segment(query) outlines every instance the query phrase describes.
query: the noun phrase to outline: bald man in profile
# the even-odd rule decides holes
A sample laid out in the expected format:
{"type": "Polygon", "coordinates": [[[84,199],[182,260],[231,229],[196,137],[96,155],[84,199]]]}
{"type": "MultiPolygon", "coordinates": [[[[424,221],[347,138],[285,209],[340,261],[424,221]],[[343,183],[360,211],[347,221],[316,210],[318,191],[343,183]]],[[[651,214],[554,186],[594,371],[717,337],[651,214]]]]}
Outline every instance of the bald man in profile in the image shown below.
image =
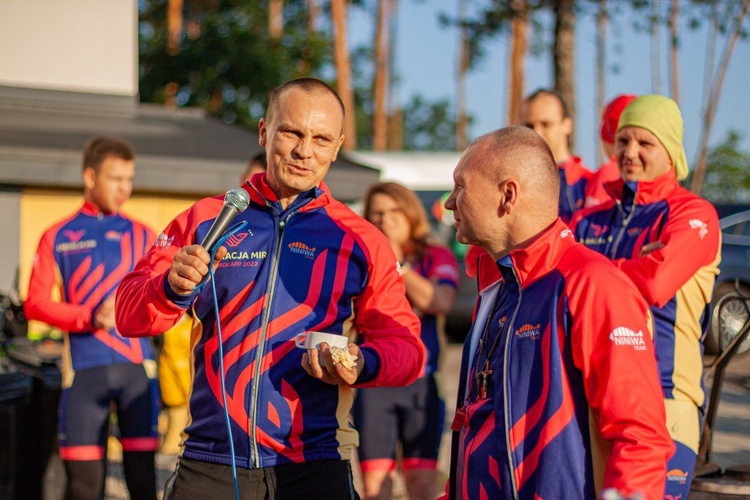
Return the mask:
{"type": "Polygon", "coordinates": [[[665,425],[665,415],[653,352],[647,305],[633,285],[608,260],[577,243],[558,215],[559,176],[553,155],[544,140],[531,129],[511,126],[480,137],[465,150],[454,172],[454,187],[444,206],[454,212],[458,241],[481,246],[488,254],[478,262],[479,295],[474,323],[464,346],[452,444],[450,477],[445,491],[448,498],[466,499],[561,498],[594,499],[610,488],[627,497],[639,494],[648,499],[662,499],[666,461],[674,449],[665,425]],[[491,282],[482,278],[499,273],[502,277],[491,282]]]}

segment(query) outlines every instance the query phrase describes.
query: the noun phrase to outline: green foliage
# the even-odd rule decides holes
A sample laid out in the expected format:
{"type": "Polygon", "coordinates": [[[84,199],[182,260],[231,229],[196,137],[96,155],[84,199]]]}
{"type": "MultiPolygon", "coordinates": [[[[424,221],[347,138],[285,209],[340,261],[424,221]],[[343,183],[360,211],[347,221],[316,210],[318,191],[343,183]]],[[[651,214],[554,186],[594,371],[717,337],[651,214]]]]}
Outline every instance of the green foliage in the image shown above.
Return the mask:
{"type": "Polygon", "coordinates": [[[304,0],[285,0],[284,5],[284,34],[277,42],[269,37],[267,3],[253,0],[216,0],[212,2],[186,1],[183,11],[185,29],[178,54],[170,55],[167,49],[167,0],[143,0],[140,5],[139,44],[140,62],[140,95],[143,102],[166,103],[171,93],[177,106],[200,106],[221,117],[229,124],[237,121],[254,127],[265,109],[270,91],[278,85],[292,78],[314,74],[330,59],[331,44],[325,34],[308,32],[305,17],[304,0]],[[200,34],[191,36],[193,30],[200,34]]]}
{"type": "MultiPolygon", "coordinates": [[[[702,189],[701,195],[713,203],[745,203],[750,202],[750,153],[741,150],[740,145],[742,138],[741,134],[732,129],[722,143],[716,146],[709,151],[708,163],[702,189]]],[[[685,185],[691,185],[692,171],[690,177],[685,181],[685,185]]]]}
{"type": "Polygon", "coordinates": [[[421,95],[414,95],[403,110],[404,150],[455,151],[455,126],[456,120],[451,111],[452,107],[450,101],[446,99],[433,102],[425,101],[421,95]]]}

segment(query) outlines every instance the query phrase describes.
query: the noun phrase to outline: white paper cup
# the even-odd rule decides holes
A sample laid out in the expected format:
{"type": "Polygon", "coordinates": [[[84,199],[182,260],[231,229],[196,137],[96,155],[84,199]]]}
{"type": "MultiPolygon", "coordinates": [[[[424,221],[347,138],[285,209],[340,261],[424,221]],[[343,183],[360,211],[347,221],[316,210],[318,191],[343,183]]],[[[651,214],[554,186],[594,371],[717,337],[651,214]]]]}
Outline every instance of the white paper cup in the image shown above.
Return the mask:
{"type": "MultiPolygon", "coordinates": [[[[297,335],[295,338],[295,346],[302,349],[320,349],[320,343],[327,343],[331,347],[347,348],[349,342],[346,336],[338,334],[332,334],[315,331],[307,331],[297,335]]],[[[319,359],[321,366],[325,366],[321,355],[319,359]]]]}

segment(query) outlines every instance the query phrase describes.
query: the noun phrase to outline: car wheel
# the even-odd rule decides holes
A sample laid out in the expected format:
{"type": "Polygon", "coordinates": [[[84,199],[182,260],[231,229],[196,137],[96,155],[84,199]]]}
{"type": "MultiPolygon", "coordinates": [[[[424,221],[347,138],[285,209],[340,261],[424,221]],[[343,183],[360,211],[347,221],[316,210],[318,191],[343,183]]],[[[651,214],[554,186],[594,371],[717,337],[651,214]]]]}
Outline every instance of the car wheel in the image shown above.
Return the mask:
{"type": "MultiPolygon", "coordinates": [[[[704,342],[706,352],[716,354],[723,351],[750,318],[745,300],[738,294],[733,283],[723,283],[716,288],[714,295],[713,306],[710,329],[704,342]]],[[[736,354],[740,354],[750,349],[750,336],[740,344],[736,354]]],[[[750,296],[750,290],[740,285],[740,291],[746,296],[750,296]]]]}

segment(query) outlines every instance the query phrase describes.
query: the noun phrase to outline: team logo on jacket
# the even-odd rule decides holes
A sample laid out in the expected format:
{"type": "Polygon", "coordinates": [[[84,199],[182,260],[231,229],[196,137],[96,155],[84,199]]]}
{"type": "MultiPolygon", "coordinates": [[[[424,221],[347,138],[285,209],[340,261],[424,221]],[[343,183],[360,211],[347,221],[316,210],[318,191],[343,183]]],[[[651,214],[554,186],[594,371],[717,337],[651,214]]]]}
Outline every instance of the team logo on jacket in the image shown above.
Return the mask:
{"type": "Polygon", "coordinates": [[[160,248],[165,248],[170,247],[175,237],[168,237],[163,231],[157,238],[154,244],[155,247],[160,248]]]}
{"type": "Polygon", "coordinates": [[[232,247],[236,247],[247,237],[249,233],[245,232],[245,233],[231,235],[225,242],[227,246],[232,247]]]}
{"type": "Polygon", "coordinates": [[[590,225],[594,237],[599,237],[603,234],[608,230],[608,226],[606,225],[601,225],[593,223],[591,223],[590,225]]]}
{"type": "Polygon", "coordinates": [[[533,325],[531,324],[525,324],[515,331],[516,338],[522,339],[526,338],[537,339],[541,336],[540,324],[533,325]]]}
{"type": "Polygon", "coordinates": [[[610,340],[617,346],[631,346],[637,351],[646,350],[646,344],[644,340],[642,331],[635,332],[625,327],[617,327],[609,335],[610,340]]]}
{"type": "Polygon", "coordinates": [[[304,243],[300,242],[293,242],[288,244],[288,247],[292,253],[300,254],[309,259],[314,259],[315,255],[316,247],[310,247],[304,243]]]}
{"type": "Polygon", "coordinates": [[[675,468],[667,471],[667,482],[676,482],[680,484],[686,484],[688,477],[688,472],[679,469],[675,468]]]}
{"type": "Polygon", "coordinates": [[[114,230],[110,230],[106,232],[105,232],[104,236],[106,240],[113,241],[121,241],[123,234],[123,233],[114,230]]]}
{"type": "Polygon", "coordinates": [[[97,241],[94,239],[87,240],[82,240],[74,242],[66,242],[58,243],[55,247],[55,252],[62,254],[69,253],[78,252],[90,249],[97,247],[97,241]]]}
{"type": "Polygon", "coordinates": [[[631,228],[627,230],[627,235],[631,237],[638,235],[642,230],[644,228],[634,227],[636,228],[631,228]]]}
{"type": "Polygon", "coordinates": [[[79,241],[85,234],[85,229],[75,230],[63,230],[62,233],[69,241],[74,243],[79,241]]]}
{"type": "Polygon", "coordinates": [[[561,231],[560,236],[561,238],[572,237],[572,231],[569,229],[563,229],[565,230],[561,231]]]}
{"type": "Polygon", "coordinates": [[[693,219],[689,221],[691,229],[697,229],[700,238],[703,239],[708,231],[707,224],[699,219],[693,219]]]}

